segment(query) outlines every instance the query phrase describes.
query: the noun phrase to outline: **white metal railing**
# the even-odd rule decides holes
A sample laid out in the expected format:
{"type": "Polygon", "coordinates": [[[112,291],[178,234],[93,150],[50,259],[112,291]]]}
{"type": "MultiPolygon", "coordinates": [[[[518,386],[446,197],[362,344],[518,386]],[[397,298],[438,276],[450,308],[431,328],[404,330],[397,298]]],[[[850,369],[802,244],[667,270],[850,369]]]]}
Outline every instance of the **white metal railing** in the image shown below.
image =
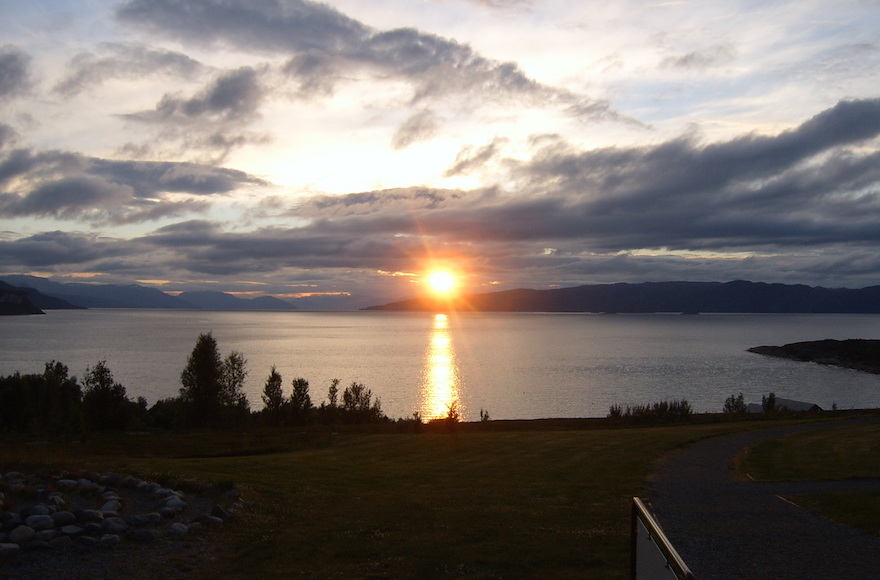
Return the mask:
{"type": "Polygon", "coordinates": [[[632,504],[631,529],[631,580],[694,580],[694,576],[667,538],[659,525],[639,498],[634,497],[632,504]]]}

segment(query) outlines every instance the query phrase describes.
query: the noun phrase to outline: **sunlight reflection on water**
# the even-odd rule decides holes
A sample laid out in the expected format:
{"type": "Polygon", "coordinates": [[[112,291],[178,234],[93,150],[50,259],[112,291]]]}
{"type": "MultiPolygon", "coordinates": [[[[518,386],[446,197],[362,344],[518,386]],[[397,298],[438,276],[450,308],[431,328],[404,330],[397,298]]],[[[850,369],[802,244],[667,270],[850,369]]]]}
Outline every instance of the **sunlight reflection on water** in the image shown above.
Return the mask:
{"type": "Polygon", "coordinates": [[[447,314],[435,314],[429,344],[426,350],[424,369],[422,375],[420,413],[423,419],[429,420],[446,416],[454,402],[459,405],[458,409],[461,413],[459,388],[460,384],[459,372],[452,339],[449,329],[447,314]]]}

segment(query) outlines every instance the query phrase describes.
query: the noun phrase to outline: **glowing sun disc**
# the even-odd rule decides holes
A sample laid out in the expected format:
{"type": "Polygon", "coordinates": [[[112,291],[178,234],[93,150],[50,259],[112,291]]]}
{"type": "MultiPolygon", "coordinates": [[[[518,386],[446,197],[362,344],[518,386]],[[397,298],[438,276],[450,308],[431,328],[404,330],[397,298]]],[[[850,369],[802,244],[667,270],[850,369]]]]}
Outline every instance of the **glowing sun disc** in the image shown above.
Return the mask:
{"type": "Polygon", "coordinates": [[[437,293],[444,294],[449,293],[455,286],[455,278],[449,271],[435,271],[429,275],[428,282],[433,291],[437,293]]]}

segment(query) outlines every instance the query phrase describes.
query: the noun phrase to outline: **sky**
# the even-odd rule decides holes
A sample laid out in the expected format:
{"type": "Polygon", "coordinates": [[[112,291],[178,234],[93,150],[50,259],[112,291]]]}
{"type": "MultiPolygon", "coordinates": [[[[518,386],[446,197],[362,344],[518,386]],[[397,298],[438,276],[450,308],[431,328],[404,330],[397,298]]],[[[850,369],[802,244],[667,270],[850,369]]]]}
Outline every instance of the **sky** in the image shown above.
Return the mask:
{"type": "Polygon", "coordinates": [[[138,283],[169,292],[216,290],[247,296],[349,296],[382,302],[426,293],[428,273],[440,267],[454,272],[461,293],[621,282],[742,280],[856,288],[880,282],[880,0],[789,1],[337,0],[319,3],[302,0],[0,0],[0,274],[32,274],[63,282],[138,283]]]}

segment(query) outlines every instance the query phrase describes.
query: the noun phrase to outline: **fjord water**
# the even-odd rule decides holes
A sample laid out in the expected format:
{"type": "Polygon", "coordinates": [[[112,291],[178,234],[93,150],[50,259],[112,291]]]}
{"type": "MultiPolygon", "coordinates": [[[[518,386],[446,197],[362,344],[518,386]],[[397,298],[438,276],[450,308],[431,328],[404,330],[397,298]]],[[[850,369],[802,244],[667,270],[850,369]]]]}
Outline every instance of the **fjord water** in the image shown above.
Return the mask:
{"type": "Polygon", "coordinates": [[[811,402],[829,409],[835,404],[842,409],[880,406],[880,376],[832,367],[768,358],[745,351],[752,346],[824,339],[880,338],[880,315],[770,315],[716,314],[692,316],[669,314],[637,315],[494,313],[452,314],[372,312],[230,312],[98,309],[74,311],[49,311],[46,316],[0,317],[0,374],[42,372],[45,361],[56,360],[68,365],[71,374],[81,376],[86,367],[104,360],[131,397],[143,396],[150,402],[178,394],[180,374],[200,332],[213,332],[223,356],[236,349],[248,360],[247,392],[253,409],[261,409],[260,393],[273,364],[283,376],[287,395],[293,378],[307,378],[314,404],[324,401],[331,379],[338,378],[343,388],[355,381],[363,383],[381,400],[383,410],[390,418],[407,417],[418,411],[424,419],[444,415],[453,400],[466,420],[477,420],[482,408],[494,419],[606,416],[610,406],[687,398],[697,412],[720,411],[727,396],[743,392],[747,401],[760,401],[763,394],[811,402]]]}

